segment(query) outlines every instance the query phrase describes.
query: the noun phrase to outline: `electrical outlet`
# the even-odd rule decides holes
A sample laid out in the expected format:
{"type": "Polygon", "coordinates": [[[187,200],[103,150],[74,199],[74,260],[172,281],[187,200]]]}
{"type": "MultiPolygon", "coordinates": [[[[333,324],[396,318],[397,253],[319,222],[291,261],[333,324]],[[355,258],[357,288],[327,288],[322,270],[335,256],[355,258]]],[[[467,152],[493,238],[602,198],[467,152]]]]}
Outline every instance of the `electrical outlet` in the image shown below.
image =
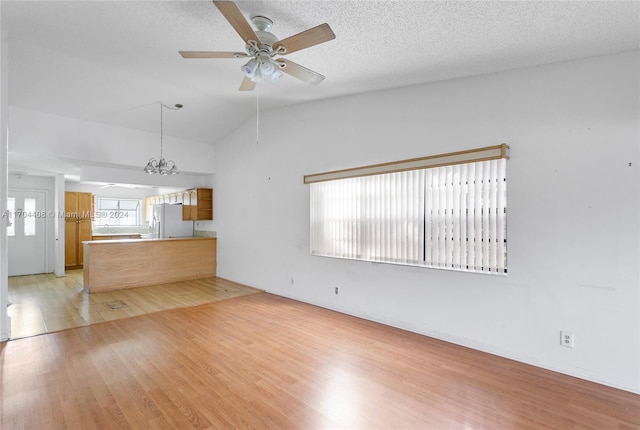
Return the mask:
{"type": "Polygon", "coordinates": [[[561,345],[569,348],[573,348],[574,346],[574,336],[573,332],[565,331],[561,331],[561,345]]]}
{"type": "Polygon", "coordinates": [[[335,293],[335,295],[338,295],[339,294],[339,290],[338,287],[335,287],[334,291],[335,293]]]}
{"type": "Polygon", "coordinates": [[[294,285],[294,279],[292,276],[291,281],[291,285],[294,285]]]}

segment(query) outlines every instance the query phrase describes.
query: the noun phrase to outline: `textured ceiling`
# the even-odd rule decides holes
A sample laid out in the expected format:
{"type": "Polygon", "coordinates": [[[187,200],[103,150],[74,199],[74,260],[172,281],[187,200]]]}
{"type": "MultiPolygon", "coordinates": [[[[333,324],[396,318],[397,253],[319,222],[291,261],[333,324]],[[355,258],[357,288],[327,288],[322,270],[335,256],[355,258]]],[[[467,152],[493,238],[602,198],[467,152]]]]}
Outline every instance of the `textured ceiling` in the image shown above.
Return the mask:
{"type": "MultiPolygon", "coordinates": [[[[185,108],[165,126],[165,134],[214,144],[255,114],[255,92],[239,92],[241,59],[186,60],[179,56],[177,50],[243,51],[244,43],[211,1],[1,1],[2,31],[9,35],[9,105],[153,132],[158,132],[157,102],[185,104],[185,108]]],[[[286,74],[279,82],[260,86],[260,105],[262,109],[382,89],[640,49],[640,2],[522,2],[340,1],[237,1],[246,18],[257,13],[271,18],[275,23],[271,31],[281,39],[327,21],[335,32],[336,39],[287,56],[287,58],[327,76],[319,86],[311,86],[286,74]]]]}

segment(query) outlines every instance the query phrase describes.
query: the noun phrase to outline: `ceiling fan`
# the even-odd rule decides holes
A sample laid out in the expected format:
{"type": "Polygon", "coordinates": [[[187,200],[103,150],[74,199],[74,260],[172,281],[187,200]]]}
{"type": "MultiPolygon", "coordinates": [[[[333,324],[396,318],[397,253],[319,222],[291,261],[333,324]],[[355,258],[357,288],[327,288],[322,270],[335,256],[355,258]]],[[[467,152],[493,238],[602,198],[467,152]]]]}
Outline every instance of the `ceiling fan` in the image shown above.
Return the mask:
{"type": "Polygon", "coordinates": [[[286,59],[275,57],[281,55],[285,55],[331,40],[336,37],[329,25],[325,23],[279,41],[270,31],[273,21],[265,16],[253,16],[251,20],[256,29],[255,31],[245,18],[236,4],[231,1],[212,1],[215,5],[245,42],[245,52],[178,51],[185,58],[249,58],[248,62],[241,67],[244,77],[239,89],[241,91],[250,91],[254,89],[257,83],[274,81],[282,77],[282,72],[313,85],[318,85],[325,77],[318,73],[286,59]]]}

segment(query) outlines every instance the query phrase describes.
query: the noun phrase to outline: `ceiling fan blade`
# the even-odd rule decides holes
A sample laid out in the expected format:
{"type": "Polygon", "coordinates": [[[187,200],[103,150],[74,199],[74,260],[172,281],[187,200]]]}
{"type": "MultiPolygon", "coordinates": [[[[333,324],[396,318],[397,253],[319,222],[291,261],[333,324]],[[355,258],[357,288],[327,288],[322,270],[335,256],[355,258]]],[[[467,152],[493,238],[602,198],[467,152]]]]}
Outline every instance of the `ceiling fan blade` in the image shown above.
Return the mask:
{"type": "Polygon", "coordinates": [[[239,88],[240,91],[251,91],[256,87],[256,83],[250,79],[246,77],[245,77],[242,82],[239,88]]]}
{"type": "Polygon", "coordinates": [[[258,45],[260,44],[260,40],[251,26],[235,3],[231,1],[214,1],[213,2],[227,20],[245,42],[246,44],[250,45],[250,41],[254,41],[258,45]]]}
{"type": "Polygon", "coordinates": [[[304,81],[312,85],[317,85],[322,82],[326,77],[316,72],[306,68],[298,64],[288,60],[281,58],[274,62],[281,64],[280,70],[294,77],[304,81]]]}
{"type": "Polygon", "coordinates": [[[277,51],[278,47],[283,46],[286,50],[283,55],[289,54],[327,41],[335,39],[336,36],[328,24],[325,23],[297,34],[276,42],[273,46],[274,51],[277,51]]]}
{"type": "Polygon", "coordinates": [[[240,52],[220,52],[198,51],[179,51],[180,55],[185,58],[239,58],[248,57],[248,54],[240,52]]]}

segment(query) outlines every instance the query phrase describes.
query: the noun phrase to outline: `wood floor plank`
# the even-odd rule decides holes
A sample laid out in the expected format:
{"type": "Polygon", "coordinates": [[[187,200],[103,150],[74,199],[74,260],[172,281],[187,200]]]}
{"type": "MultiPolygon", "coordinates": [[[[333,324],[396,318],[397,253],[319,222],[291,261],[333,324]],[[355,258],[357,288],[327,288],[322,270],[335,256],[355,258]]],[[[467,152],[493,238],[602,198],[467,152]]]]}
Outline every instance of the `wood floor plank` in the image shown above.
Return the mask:
{"type": "Polygon", "coordinates": [[[9,300],[11,304],[7,312],[11,319],[11,339],[27,337],[136,316],[159,311],[184,307],[189,307],[254,293],[260,290],[220,278],[203,279],[89,294],[83,289],[83,270],[67,270],[67,276],[58,278],[51,274],[9,277],[9,300]]]}
{"type": "Polygon", "coordinates": [[[258,293],[196,306],[163,311],[0,344],[1,384],[0,429],[219,429],[223,428],[286,429],[532,429],[640,430],[640,396],[415,334],[265,293],[258,293]]]}

